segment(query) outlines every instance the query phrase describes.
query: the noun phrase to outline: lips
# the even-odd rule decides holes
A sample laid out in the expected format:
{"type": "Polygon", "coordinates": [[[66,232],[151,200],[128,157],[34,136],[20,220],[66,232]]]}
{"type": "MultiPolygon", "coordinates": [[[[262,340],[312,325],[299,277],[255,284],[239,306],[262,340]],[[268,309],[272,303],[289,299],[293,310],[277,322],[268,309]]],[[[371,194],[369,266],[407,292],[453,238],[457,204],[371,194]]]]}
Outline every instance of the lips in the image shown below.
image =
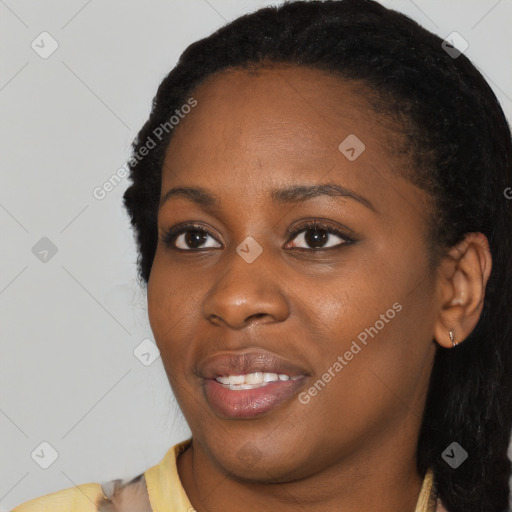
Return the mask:
{"type": "Polygon", "coordinates": [[[197,372],[203,380],[203,388],[207,402],[219,417],[229,419],[249,419],[269,412],[292,398],[305,383],[308,373],[305,369],[271,353],[253,351],[240,353],[233,352],[218,354],[198,365],[197,372]],[[268,382],[256,387],[235,385],[228,383],[234,381],[233,376],[257,374],[275,374],[289,377],[289,379],[281,378],[268,382]]]}

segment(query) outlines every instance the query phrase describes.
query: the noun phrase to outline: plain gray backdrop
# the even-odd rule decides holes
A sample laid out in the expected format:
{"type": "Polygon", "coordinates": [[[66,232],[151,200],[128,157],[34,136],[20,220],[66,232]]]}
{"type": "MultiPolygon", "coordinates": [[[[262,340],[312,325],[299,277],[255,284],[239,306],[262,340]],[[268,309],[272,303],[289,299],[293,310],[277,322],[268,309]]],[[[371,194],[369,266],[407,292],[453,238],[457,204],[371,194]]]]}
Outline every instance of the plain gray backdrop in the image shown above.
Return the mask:
{"type": "MultiPolygon", "coordinates": [[[[188,437],[189,431],[173,399],[160,358],[154,359],[153,339],[147,318],[145,295],[137,283],[135,245],[121,197],[128,184],[126,177],[100,201],[92,192],[106,182],[128,160],[131,142],[146,119],[158,85],[190,43],[209,34],[233,18],[271,3],[258,0],[181,0],[177,1],[91,0],[46,1],[0,0],[0,149],[1,161],[0,202],[1,252],[0,275],[0,511],[8,510],[29,499],[79,484],[134,476],[160,461],[170,446],[188,437]]],[[[510,120],[512,111],[512,30],[512,0],[387,0],[381,2],[407,14],[443,38],[456,30],[470,44],[466,52],[488,79],[510,120]]]]}

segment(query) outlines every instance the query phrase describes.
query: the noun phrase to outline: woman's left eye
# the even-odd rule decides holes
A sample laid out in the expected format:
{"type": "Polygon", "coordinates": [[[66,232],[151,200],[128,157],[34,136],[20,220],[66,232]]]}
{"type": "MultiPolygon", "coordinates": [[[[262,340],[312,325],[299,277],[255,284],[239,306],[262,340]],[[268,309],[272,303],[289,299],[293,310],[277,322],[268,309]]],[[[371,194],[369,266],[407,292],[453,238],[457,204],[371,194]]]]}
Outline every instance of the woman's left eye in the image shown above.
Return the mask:
{"type": "MultiPolygon", "coordinates": [[[[310,246],[310,248],[319,250],[337,248],[344,245],[348,245],[354,242],[354,239],[348,236],[339,230],[331,226],[317,222],[313,222],[302,226],[291,232],[291,233],[298,242],[294,242],[292,246],[297,248],[304,249],[303,247],[297,247],[296,243],[304,243],[310,246]],[[339,242],[329,240],[334,236],[342,241],[339,242]]],[[[307,251],[308,247],[305,248],[307,251]]]]}

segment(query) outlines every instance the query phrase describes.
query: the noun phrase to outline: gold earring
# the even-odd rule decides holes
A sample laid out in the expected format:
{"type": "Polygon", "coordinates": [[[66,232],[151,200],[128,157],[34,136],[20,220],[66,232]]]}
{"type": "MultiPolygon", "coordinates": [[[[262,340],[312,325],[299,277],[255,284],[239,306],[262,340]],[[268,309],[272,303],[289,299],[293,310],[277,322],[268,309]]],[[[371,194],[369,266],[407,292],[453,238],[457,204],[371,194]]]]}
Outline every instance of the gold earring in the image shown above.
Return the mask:
{"type": "Polygon", "coordinates": [[[453,346],[455,346],[458,344],[455,341],[454,331],[452,330],[450,330],[449,333],[450,340],[453,346]]]}

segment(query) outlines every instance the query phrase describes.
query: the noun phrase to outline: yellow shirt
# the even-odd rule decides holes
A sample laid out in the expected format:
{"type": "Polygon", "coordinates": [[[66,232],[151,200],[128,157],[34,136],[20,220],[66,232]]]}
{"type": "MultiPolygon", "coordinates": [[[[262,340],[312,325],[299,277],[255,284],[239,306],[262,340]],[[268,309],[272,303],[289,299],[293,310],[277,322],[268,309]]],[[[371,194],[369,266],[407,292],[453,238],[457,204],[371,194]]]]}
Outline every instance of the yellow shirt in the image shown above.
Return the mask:
{"type": "MultiPolygon", "coordinates": [[[[150,512],[195,512],[187,496],[179,478],[176,461],[179,455],[190,445],[191,438],[171,447],[160,463],[145,471],[144,476],[146,485],[144,489],[145,501],[149,500],[150,512]]],[[[34,499],[15,508],[10,512],[92,512],[125,510],[129,511],[141,509],[128,506],[134,502],[129,499],[123,503],[121,509],[110,507],[108,499],[101,485],[97,483],[90,483],[81,485],[34,499]]],[[[433,486],[432,473],[429,469],[425,477],[416,507],[414,512],[432,512],[444,510],[440,504],[436,505],[435,492],[433,486]]]]}

